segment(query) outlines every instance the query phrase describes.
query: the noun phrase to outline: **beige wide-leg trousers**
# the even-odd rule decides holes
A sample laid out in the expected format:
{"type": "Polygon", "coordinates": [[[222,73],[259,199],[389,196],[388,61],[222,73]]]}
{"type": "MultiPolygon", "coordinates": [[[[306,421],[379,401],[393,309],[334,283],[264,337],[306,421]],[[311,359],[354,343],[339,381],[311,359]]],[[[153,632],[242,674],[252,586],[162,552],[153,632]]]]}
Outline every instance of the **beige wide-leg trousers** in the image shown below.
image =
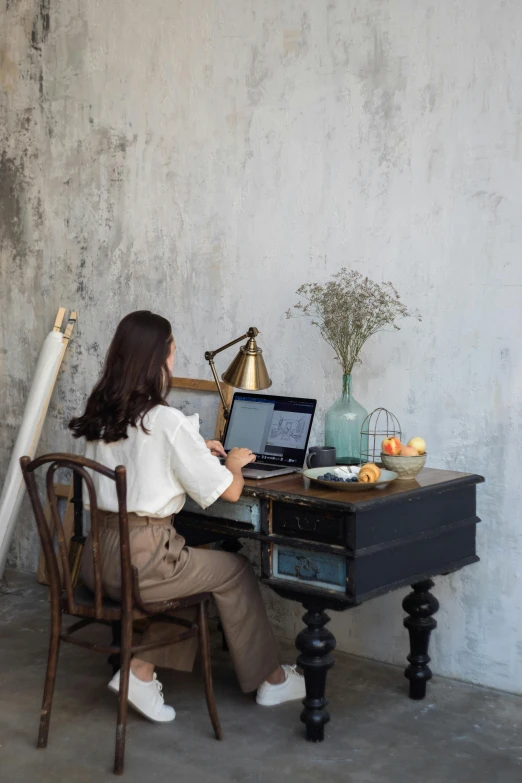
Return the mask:
{"type": "MultiPolygon", "coordinates": [[[[269,621],[256,577],[249,562],[244,556],[220,551],[186,547],[184,540],[171,525],[171,518],[158,519],[129,513],[128,517],[132,564],[138,568],[142,598],[147,602],[174,599],[205,591],[212,592],[217,607],[231,656],[241,688],[245,693],[255,690],[279,665],[278,647],[269,621]]],[[[108,597],[119,601],[121,578],[118,514],[100,511],[100,542],[103,588],[108,597]]],[[[195,638],[140,654],[140,658],[156,665],[186,671],[192,670],[199,640],[195,638]]],[[[171,624],[152,621],[141,640],[145,643],[171,638],[175,631],[171,624]]],[[[82,576],[89,589],[94,589],[92,542],[89,534],[85,545],[82,561],[82,576]]],[[[194,620],[196,609],[179,610],[178,615],[194,620]]]]}

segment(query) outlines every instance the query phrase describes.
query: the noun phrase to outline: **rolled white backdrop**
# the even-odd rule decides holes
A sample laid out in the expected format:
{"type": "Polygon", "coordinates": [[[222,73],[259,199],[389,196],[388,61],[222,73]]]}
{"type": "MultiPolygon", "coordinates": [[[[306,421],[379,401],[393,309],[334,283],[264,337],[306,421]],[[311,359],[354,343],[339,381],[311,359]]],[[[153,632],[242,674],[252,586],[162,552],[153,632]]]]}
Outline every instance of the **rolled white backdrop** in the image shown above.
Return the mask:
{"type": "Polygon", "coordinates": [[[19,462],[20,457],[26,455],[34,457],[57,375],[68,340],[58,331],[51,331],[46,337],[38,359],[34,377],[19,431],[13,450],[0,500],[0,578],[2,577],[25,487],[19,462]]]}

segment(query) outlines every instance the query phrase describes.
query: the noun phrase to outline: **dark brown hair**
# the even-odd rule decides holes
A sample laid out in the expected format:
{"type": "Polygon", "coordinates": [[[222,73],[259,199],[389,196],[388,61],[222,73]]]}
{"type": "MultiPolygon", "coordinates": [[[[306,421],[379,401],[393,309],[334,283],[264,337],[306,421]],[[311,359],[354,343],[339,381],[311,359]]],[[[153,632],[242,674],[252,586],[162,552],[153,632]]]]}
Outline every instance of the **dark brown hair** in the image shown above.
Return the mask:
{"type": "Polygon", "coordinates": [[[140,426],[147,432],[142,419],[156,405],[167,405],[165,398],[168,391],[168,380],[170,376],[166,362],[170,352],[172,340],[172,329],[168,320],[149,311],[142,310],[130,313],[120,321],[108,351],[102,375],[89,397],[84,414],[70,421],[69,426],[75,438],[85,437],[88,441],[101,440],[110,443],[126,438],[128,426],[140,426]]]}

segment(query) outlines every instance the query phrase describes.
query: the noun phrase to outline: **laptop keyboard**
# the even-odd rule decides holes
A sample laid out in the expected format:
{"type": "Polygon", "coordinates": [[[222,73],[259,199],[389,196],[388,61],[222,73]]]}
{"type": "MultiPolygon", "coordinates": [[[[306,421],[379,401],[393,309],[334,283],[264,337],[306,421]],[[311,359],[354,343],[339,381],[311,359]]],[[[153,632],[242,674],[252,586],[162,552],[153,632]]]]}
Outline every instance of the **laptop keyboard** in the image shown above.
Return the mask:
{"type": "Polygon", "coordinates": [[[247,466],[243,469],[253,469],[259,471],[271,472],[273,471],[280,470],[285,466],[279,465],[270,465],[259,463],[252,463],[247,466]]]}

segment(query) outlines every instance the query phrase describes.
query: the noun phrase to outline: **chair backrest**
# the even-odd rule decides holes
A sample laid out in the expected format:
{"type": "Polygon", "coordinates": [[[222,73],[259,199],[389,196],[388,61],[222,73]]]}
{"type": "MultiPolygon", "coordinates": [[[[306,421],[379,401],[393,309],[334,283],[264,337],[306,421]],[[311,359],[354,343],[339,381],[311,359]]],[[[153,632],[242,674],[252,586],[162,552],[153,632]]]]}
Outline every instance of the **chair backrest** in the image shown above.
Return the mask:
{"type": "Polygon", "coordinates": [[[71,469],[74,475],[79,476],[84,480],[88,491],[90,509],[94,582],[95,618],[101,620],[103,613],[102,605],[103,599],[101,562],[100,557],[98,509],[95,487],[88,470],[99,473],[115,482],[118,501],[121,565],[121,600],[123,612],[132,612],[132,577],[126,499],[126,470],[124,466],[118,466],[112,470],[92,460],[67,453],[50,453],[31,461],[27,455],[20,459],[23,476],[27,487],[36,521],[49,579],[53,609],[59,609],[64,591],[67,602],[67,609],[70,614],[76,614],[72,577],[68,554],[68,546],[58,508],[58,499],[55,491],[54,478],[56,471],[61,468],[71,469]],[[46,489],[52,520],[52,526],[56,534],[62,574],[61,578],[52,533],[48,526],[39,493],[34,470],[50,463],[46,476],[46,489]]]}

